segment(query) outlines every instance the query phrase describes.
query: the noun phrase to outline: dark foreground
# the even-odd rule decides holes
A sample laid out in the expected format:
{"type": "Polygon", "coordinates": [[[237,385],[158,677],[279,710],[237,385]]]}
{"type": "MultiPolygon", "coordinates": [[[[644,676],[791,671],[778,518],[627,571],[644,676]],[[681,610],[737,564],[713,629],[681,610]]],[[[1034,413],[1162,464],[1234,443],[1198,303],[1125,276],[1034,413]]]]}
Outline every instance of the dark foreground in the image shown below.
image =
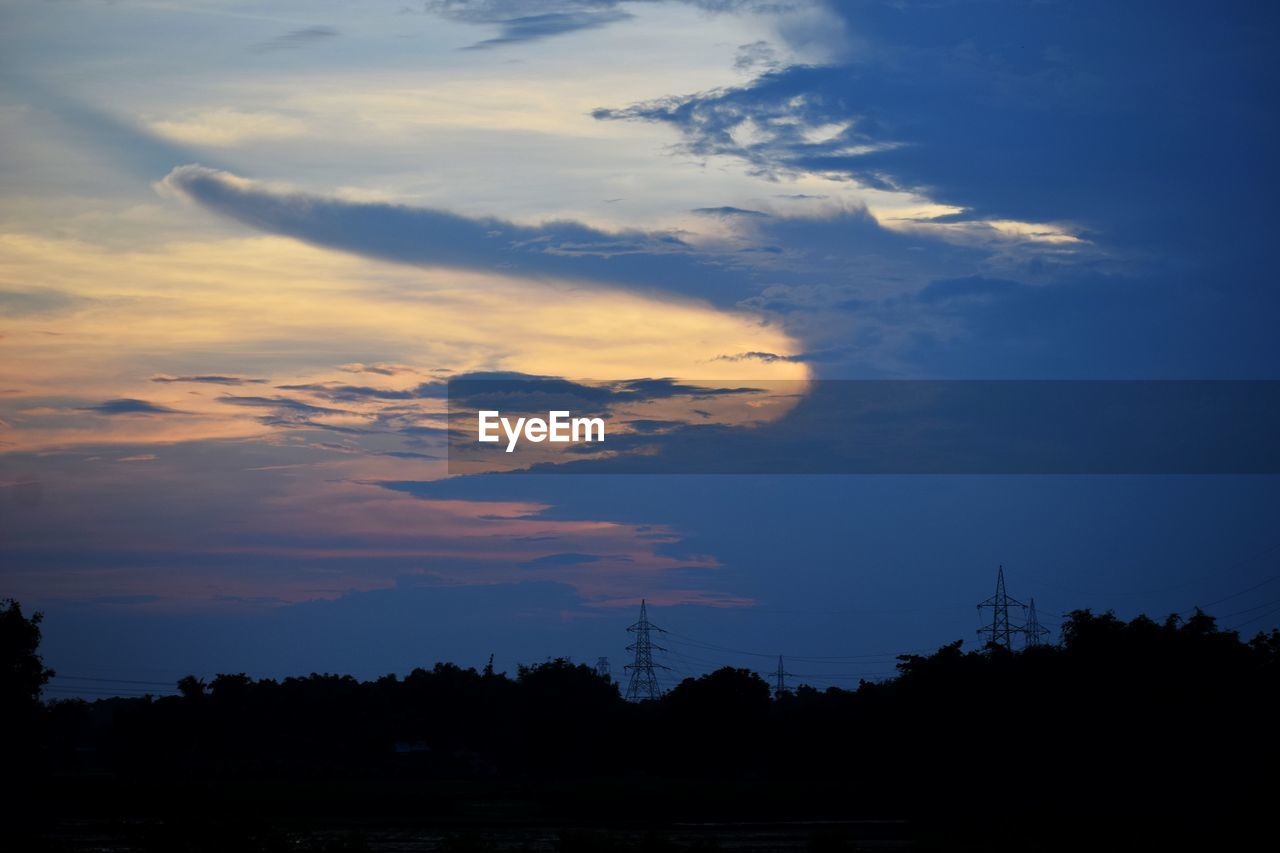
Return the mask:
{"type": "Polygon", "coordinates": [[[180,696],[11,706],[5,732],[5,849],[24,851],[560,851],[1139,850],[1269,850],[1280,835],[1280,631],[1245,640],[1205,618],[1129,621],[1079,612],[1065,623],[1061,643],[1012,652],[999,648],[966,653],[955,643],[931,655],[902,657],[897,678],[851,691],[802,689],[775,697],[755,673],[728,668],[685,682],[657,702],[623,703],[614,684],[585,667],[559,661],[520,670],[516,677],[446,665],[370,682],[320,675],[274,682],[224,674],[209,683],[184,678],[180,696]]]}
{"type": "Polygon", "coordinates": [[[24,814],[27,820],[39,815],[41,828],[9,834],[19,851],[136,851],[353,853],[511,851],[674,853],[681,851],[910,851],[1223,850],[1269,850],[1276,833],[1274,800],[1255,802],[1251,814],[1228,815],[1211,809],[1194,812],[1162,812],[1137,798],[1113,811],[1065,815],[1054,809],[1005,811],[996,803],[992,814],[947,809],[892,818],[811,816],[857,812],[852,804],[787,804],[785,797],[805,794],[764,782],[674,783],[665,791],[618,780],[598,780],[590,784],[545,784],[521,788],[457,782],[423,785],[293,781],[289,783],[246,782],[228,787],[201,784],[152,786],[80,781],[70,790],[63,784],[39,792],[44,804],[24,814]]]}

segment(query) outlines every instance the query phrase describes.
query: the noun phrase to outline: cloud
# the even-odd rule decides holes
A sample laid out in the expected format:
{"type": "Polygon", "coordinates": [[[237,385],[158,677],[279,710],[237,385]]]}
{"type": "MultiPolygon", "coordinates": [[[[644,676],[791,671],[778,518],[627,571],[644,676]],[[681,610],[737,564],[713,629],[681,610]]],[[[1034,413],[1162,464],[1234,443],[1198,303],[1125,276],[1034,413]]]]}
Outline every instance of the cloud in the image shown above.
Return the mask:
{"type": "Polygon", "coordinates": [[[720,387],[683,383],[669,378],[633,379],[590,385],[555,377],[542,377],[511,373],[503,374],[462,374],[448,383],[423,384],[417,391],[423,396],[447,394],[451,404],[461,409],[494,409],[505,412],[543,412],[565,409],[581,415],[602,413],[615,406],[633,406],[650,402],[677,399],[698,400],[749,395],[760,389],[749,387],[720,387]]]}
{"type": "MultiPolygon", "coordinates": [[[[457,21],[477,25],[495,25],[500,28],[497,36],[471,45],[469,49],[480,49],[538,40],[579,31],[599,28],[631,19],[634,15],[621,9],[624,0],[426,0],[422,10],[457,21]]],[[[681,0],[707,11],[721,13],[750,9],[776,12],[794,4],[761,0],[681,0]]],[[[657,0],[632,0],[633,3],[657,2],[657,0]]]]}
{"type": "Polygon", "coordinates": [[[277,386],[280,390],[295,391],[304,391],[337,402],[356,402],[366,400],[412,400],[422,396],[413,389],[386,389],[367,386],[357,386],[339,383],[328,382],[277,386]]]}
{"type": "Polygon", "coordinates": [[[106,415],[151,415],[190,414],[185,412],[139,399],[129,398],[118,398],[90,406],[83,407],[79,410],[106,415]]]}
{"type": "MultiPolygon", "coordinates": [[[[127,251],[82,241],[0,233],[3,277],[18,281],[57,281],[60,290],[93,299],[93,309],[59,319],[55,337],[42,317],[12,317],[5,325],[3,343],[30,356],[24,362],[0,361],[0,417],[12,425],[1,437],[6,451],[127,444],[133,454],[180,442],[242,438],[271,443],[274,428],[295,432],[317,422],[334,435],[370,437],[359,445],[365,455],[384,450],[434,451],[416,442],[439,439],[446,383],[431,378],[464,373],[470,365],[519,366],[523,375],[580,376],[589,352],[592,378],[689,376],[708,381],[740,375],[735,367],[710,361],[718,354],[754,350],[794,352],[800,349],[785,333],[750,316],[688,301],[638,295],[616,288],[376,263],[279,237],[255,236],[176,243],[127,251]],[[184,417],[100,417],[72,408],[121,398],[140,399],[194,413],[184,417]],[[250,316],[243,309],[265,298],[272,304],[250,316]],[[218,400],[221,395],[256,398],[246,403],[218,400]]],[[[782,364],[766,374],[782,378],[804,372],[782,364]]],[[[288,442],[310,440],[305,435],[280,436],[288,442]]]]}
{"type": "Polygon", "coordinates": [[[246,396],[224,395],[217,398],[219,402],[240,406],[260,408],[268,408],[308,414],[347,414],[345,410],[323,407],[314,405],[288,397],[278,396],[269,397],[263,396],[246,396]]]}
{"type": "Polygon", "coordinates": [[[628,13],[618,10],[562,12],[532,15],[508,19],[497,22],[501,26],[500,35],[473,44],[467,49],[482,49],[509,44],[539,40],[554,36],[582,30],[599,28],[634,17],[628,13]]]}
{"type": "Polygon", "coordinates": [[[51,289],[38,289],[22,290],[0,289],[0,308],[10,315],[43,315],[54,314],[72,309],[89,301],[85,298],[51,289]]]}
{"type": "Polygon", "coordinates": [[[591,554],[569,552],[548,555],[520,563],[520,568],[532,569],[556,568],[596,563],[608,561],[635,562],[632,558],[626,555],[603,556],[591,554]]]}
{"type": "MultiPolygon", "coordinates": [[[[459,374],[447,380],[433,380],[405,388],[381,388],[329,382],[277,386],[282,390],[303,392],[326,401],[354,406],[402,401],[447,400],[460,411],[468,409],[495,409],[512,414],[569,410],[581,415],[605,413],[618,406],[632,406],[678,399],[695,401],[754,394],[760,389],[744,385],[730,387],[685,383],[669,378],[638,378],[588,384],[568,379],[511,372],[476,372],[459,374]]],[[[288,397],[219,397],[220,401],[244,405],[285,410],[307,415],[350,413],[346,410],[326,408],[288,397]]],[[[379,410],[372,418],[378,425],[407,434],[421,434],[425,428],[418,422],[425,412],[413,406],[379,410]]],[[[439,428],[428,427],[429,434],[438,434],[439,428]]]]}
{"type": "MultiPolygon", "coordinates": [[[[794,173],[822,171],[825,160],[829,167],[847,162],[835,160],[840,153],[868,154],[878,146],[893,146],[893,141],[881,142],[868,133],[858,131],[848,118],[847,106],[839,96],[848,73],[841,69],[808,66],[788,68],[766,74],[746,86],[680,96],[666,96],[620,108],[597,108],[592,115],[601,120],[636,120],[671,124],[683,133],[685,150],[698,156],[725,155],[745,160],[755,172],[773,177],[794,173]],[[839,129],[814,137],[817,129],[839,129]]],[[[900,187],[873,172],[854,171],[853,164],[845,167],[866,185],[893,191],[900,187]]]]}
{"type": "Polygon", "coordinates": [[[319,430],[332,432],[348,436],[365,436],[375,431],[371,430],[323,422],[307,416],[287,411],[258,418],[258,423],[283,430],[319,430]]]}
{"type": "Polygon", "coordinates": [[[160,383],[200,383],[230,385],[261,384],[268,383],[268,379],[216,374],[190,375],[173,376],[161,374],[152,377],[150,381],[160,383]]]}
{"type": "Polygon", "coordinates": [[[103,605],[120,605],[127,606],[154,603],[162,600],[160,596],[144,594],[137,595],[104,595],[86,599],[84,603],[103,605]]]}
{"type": "Polygon", "coordinates": [[[1261,213],[1258,198],[1245,190],[1263,175],[1275,177],[1274,159],[1253,141],[1275,137],[1280,121],[1264,102],[1275,72],[1244,57],[1264,55],[1277,11],[1246,2],[1194,2],[1153,31],[1150,20],[1125,7],[1099,0],[1068,6],[997,0],[985,3],[895,4],[828,4],[863,46],[852,61],[776,69],[738,87],[672,96],[594,112],[598,118],[661,122],[677,129],[692,154],[733,156],[763,175],[815,174],[852,179],[872,188],[918,190],[938,202],[966,209],[968,220],[1075,222],[1108,229],[1109,236],[1146,239],[1174,227],[1192,237],[1198,225],[1220,231],[1258,227],[1265,217],[1239,219],[1243,211],[1261,213]],[[1233,212],[1218,218],[1201,216],[1207,203],[1233,212]]]}
{"type": "Polygon", "coordinates": [[[350,373],[366,373],[387,376],[416,372],[414,368],[406,365],[377,363],[373,364],[351,363],[349,364],[339,365],[338,369],[350,373]]]}
{"type": "Polygon", "coordinates": [[[734,69],[745,72],[753,72],[759,70],[774,70],[781,65],[776,51],[767,41],[761,40],[747,44],[739,45],[735,56],[734,69]]]}
{"type": "MultiPolygon", "coordinates": [[[[63,127],[63,134],[67,139],[90,143],[98,153],[110,152],[115,163],[132,174],[151,180],[157,179],[176,164],[191,161],[196,156],[189,147],[167,139],[134,121],[122,118],[73,98],[32,79],[15,75],[8,82],[29,103],[38,107],[39,111],[57,119],[63,127]]],[[[215,165],[217,161],[206,156],[205,161],[215,165]]]]}
{"type": "Polygon", "coordinates": [[[731,217],[757,217],[764,218],[769,216],[769,214],[759,211],[729,206],[723,206],[719,207],[707,207],[695,208],[691,212],[699,215],[712,216],[724,218],[731,217]]]}
{"type": "Polygon", "coordinates": [[[769,352],[753,351],[735,354],[717,356],[715,360],[733,362],[753,361],[763,363],[786,362],[800,362],[809,360],[811,356],[801,355],[782,355],[769,352]]]}
{"type": "Polygon", "coordinates": [[[266,52],[301,48],[337,37],[340,33],[335,29],[328,26],[310,26],[294,30],[257,45],[252,48],[255,52],[266,52]]]}
{"type": "Polygon", "coordinates": [[[526,276],[555,277],[628,285],[646,290],[664,289],[732,305],[750,293],[751,281],[719,256],[694,249],[674,234],[631,231],[608,233],[576,222],[560,221],[529,227],[492,217],[467,217],[437,209],[373,202],[360,202],[286,190],[196,164],[174,168],[160,186],[256,229],[297,238],[310,243],[402,263],[481,270],[526,276]]]}
{"type": "Polygon", "coordinates": [[[249,141],[286,139],[302,136],[307,132],[307,125],[296,117],[268,111],[248,111],[224,108],[200,112],[185,113],[175,118],[158,119],[148,122],[148,127],[158,135],[176,142],[199,146],[230,147],[249,141]]]}

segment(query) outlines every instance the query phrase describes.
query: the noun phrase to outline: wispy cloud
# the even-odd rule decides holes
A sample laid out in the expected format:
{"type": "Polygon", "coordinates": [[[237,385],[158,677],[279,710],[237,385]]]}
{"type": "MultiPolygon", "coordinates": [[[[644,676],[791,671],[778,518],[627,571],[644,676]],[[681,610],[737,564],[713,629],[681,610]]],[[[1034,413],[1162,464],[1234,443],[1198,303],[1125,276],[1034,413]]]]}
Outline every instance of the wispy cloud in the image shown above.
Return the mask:
{"type": "Polygon", "coordinates": [[[379,363],[370,364],[356,363],[352,363],[337,366],[339,370],[350,373],[365,373],[386,376],[391,376],[416,372],[415,368],[406,365],[379,363]]]}
{"type": "Polygon", "coordinates": [[[318,406],[295,399],[282,396],[267,397],[263,396],[246,396],[224,395],[217,398],[219,402],[240,406],[284,410],[309,414],[347,414],[345,410],[336,409],[318,406]]]}
{"type": "MultiPolygon", "coordinates": [[[[499,35],[470,45],[468,49],[483,49],[502,45],[539,40],[584,30],[599,28],[633,18],[632,13],[622,10],[623,0],[427,0],[421,8],[425,11],[466,23],[499,27],[499,35]]],[[[760,0],[680,0],[709,12],[724,13],[746,10],[777,12],[798,5],[794,2],[760,0]]],[[[661,0],[631,0],[632,4],[655,3],[661,0]]]]}
{"type": "Polygon", "coordinates": [[[156,415],[189,414],[178,410],[141,399],[131,398],[119,398],[89,406],[81,407],[81,411],[91,412],[106,415],[156,415]]]}
{"type": "Polygon", "coordinates": [[[539,40],[562,34],[603,27],[633,17],[628,13],[618,10],[549,13],[512,18],[497,22],[500,27],[500,35],[472,44],[468,49],[484,49],[509,44],[539,40]]]}
{"type": "Polygon", "coordinates": [[[173,117],[155,119],[148,122],[149,129],[162,137],[181,143],[201,146],[228,147],[251,141],[288,139],[304,135],[307,130],[306,124],[297,117],[269,111],[254,111],[223,108],[208,111],[185,112],[173,117]]]}
{"type": "Polygon", "coordinates": [[[38,289],[22,290],[0,289],[0,307],[7,313],[15,315],[49,315],[75,308],[89,301],[85,298],[50,289],[38,289]]]}
{"type": "Polygon", "coordinates": [[[160,383],[194,383],[228,385],[265,384],[269,382],[269,379],[217,374],[185,375],[174,376],[161,374],[152,377],[150,381],[160,383]]]}
{"type": "Polygon", "coordinates": [[[577,222],[561,221],[528,227],[493,217],[467,217],[444,210],[376,202],[361,202],[287,190],[196,164],[172,169],[162,186],[203,206],[255,228],[346,251],[402,263],[505,272],[509,274],[559,277],[673,290],[731,304],[743,298],[745,281],[711,253],[698,251],[675,234],[634,231],[608,233],[577,222]]]}
{"type": "Polygon", "coordinates": [[[847,348],[834,348],[832,349],[787,355],[761,351],[751,351],[734,354],[725,354],[716,356],[715,360],[729,362],[754,362],[766,364],[781,363],[815,363],[835,361],[847,354],[847,348]]]}
{"type": "Polygon", "coordinates": [[[310,26],[294,30],[253,46],[251,49],[256,52],[265,52],[300,48],[335,38],[341,34],[335,28],[327,26],[310,26]]]}
{"type": "Polygon", "coordinates": [[[761,211],[728,206],[721,206],[719,207],[707,207],[695,208],[691,212],[699,215],[725,218],[728,217],[753,217],[764,218],[770,215],[761,211]]]}

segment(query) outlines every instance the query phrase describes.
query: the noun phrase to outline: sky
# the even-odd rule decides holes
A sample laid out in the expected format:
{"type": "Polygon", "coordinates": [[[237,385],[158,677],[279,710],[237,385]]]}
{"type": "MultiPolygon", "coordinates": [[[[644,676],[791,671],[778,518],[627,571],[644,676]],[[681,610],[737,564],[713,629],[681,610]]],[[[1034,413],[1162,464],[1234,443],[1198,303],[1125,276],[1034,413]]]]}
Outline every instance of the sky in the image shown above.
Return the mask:
{"type": "MultiPolygon", "coordinates": [[[[771,670],[783,654],[800,681],[846,687],[891,673],[895,654],[977,639],[978,609],[1004,564],[1010,592],[1054,628],[1073,607],[1162,616],[1202,605],[1245,635],[1280,623],[1280,485],[1275,476],[698,474],[501,475],[449,469],[443,384],[453,377],[522,375],[624,383],[632,438],[662,431],[688,380],[719,388],[841,380],[1280,380],[1276,225],[1277,13],[1254,2],[680,0],[270,0],[0,0],[0,595],[44,611],[45,661],[59,671],[49,696],[162,691],[182,674],[402,673],[443,660],[507,670],[553,657],[608,661],[619,678],[639,600],[664,629],[666,683],[725,664],[771,670]]],[[[700,416],[738,434],[795,417],[794,402],[744,409],[727,395],[700,416]]]]}

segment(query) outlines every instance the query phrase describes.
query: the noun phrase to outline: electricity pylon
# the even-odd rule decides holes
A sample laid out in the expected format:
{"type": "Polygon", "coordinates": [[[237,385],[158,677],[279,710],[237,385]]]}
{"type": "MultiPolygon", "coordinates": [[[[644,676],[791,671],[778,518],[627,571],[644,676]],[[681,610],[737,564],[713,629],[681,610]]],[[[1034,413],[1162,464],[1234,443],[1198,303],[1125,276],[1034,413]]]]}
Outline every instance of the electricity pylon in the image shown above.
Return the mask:
{"type": "Polygon", "coordinates": [[[787,691],[785,679],[787,676],[792,674],[785,671],[783,657],[779,655],[777,669],[772,674],[775,680],[774,692],[775,698],[779,698],[787,691]]]}
{"type": "Polygon", "coordinates": [[[1015,633],[1022,633],[1024,627],[1010,621],[1009,612],[1010,606],[1026,608],[1022,603],[1008,596],[1006,590],[1002,564],[998,570],[996,590],[994,595],[977,605],[980,615],[983,608],[989,607],[993,610],[991,623],[978,629],[979,635],[986,635],[988,644],[1002,646],[1007,650],[1012,651],[1012,638],[1015,633]]]}
{"type": "Polygon", "coordinates": [[[597,659],[595,667],[596,674],[603,679],[611,680],[611,672],[608,657],[602,656],[597,659]]]}
{"type": "Polygon", "coordinates": [[[638,621],[626,629],[636,635],[635,642],[627,646],[625,650],[634,652],[634,663],[625,665],[624,670],[631,674],[625,697],[628,701],[656,700],[662,694],[655,671],[657,669],[668,669],[668,667],[654,663],[652,657],[653,650],[666,651],[663,647],[651,644],[650,630],[665,633],[665,631],[649,622],[647,615],[646,602],[642,600],[638,621]]]}
{"type": "Polygon", "coordinates": [[[1030,598],[1028,605],[1026,623],[1023,631],[1025,638],[1025,647],[1029,648],[1042,645],[1042,638],[1050,634],[1049,629],[1040,625],[1037,616],[1034,598],[1030,598]]]}

